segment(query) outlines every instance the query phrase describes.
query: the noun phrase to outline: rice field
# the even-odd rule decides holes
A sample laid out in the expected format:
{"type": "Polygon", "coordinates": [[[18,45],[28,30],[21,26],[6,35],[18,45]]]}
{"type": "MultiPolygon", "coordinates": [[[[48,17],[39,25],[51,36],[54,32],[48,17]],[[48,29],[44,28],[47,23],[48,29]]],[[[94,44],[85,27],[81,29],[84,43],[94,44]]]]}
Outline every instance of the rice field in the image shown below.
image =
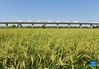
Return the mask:
{"type": "Polygon", "coordinates": [[[0,69],[88,69],[88,61],[92,59],[96,59],[98,63],[99,59],[99,29],[47,29],[35,28],[36,29],[29,28],[31,29],[25,28],[18,28],[16,29],[0,29],[0,69]]]}

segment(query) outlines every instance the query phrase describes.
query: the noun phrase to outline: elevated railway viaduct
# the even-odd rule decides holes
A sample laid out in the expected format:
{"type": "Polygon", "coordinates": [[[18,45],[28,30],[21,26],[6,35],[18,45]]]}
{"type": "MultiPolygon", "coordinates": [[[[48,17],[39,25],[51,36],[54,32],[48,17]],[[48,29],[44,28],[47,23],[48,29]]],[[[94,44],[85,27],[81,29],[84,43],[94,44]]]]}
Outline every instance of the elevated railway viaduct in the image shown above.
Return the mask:
{"type": "Polygon", "coordinates": [[[94,22],[65,22],[59,21],[61,22],[55,21],[49,21],[51,22],[47,21],[41,21],[43,22],[39,21],[40,22],[35,21],[33,22],[0,22],[0,26],[2,24],[6,25],[6,27],[9,27],[10,24],[15,24],[19,25],[19,27],[23,25],[24,24],[31,24],[31,25],[33,28],[35,24],[39,24],[40,26],[40,24],[45,26],[46,28],[46,25],[50,25],[48,24],[53,25],[53,24],[56,25],[57,29],[61,23],[62,26],[63,25],[68,25],[66,26],[71,27],[71,25],[78,25],[81,29],[82,25],[89,25],[90,28],[93,28],[93,26],[99,26],[99,23],[98,22],[94,23],[96,22],[92,23],[94,22]]]}

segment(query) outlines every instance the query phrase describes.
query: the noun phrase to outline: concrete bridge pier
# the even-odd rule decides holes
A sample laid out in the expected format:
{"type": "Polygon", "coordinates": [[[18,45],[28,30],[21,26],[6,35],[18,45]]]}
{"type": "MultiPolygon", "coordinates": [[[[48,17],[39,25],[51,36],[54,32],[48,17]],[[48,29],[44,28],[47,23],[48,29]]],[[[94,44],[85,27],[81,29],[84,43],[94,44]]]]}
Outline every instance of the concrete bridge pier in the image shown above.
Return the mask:
{"type": "Polygon", "coordinates": [[[71,26],[69,23],[68,25],[69,29],[71,26]]]}
{"type": "Polygon", "coordinates": [[[34,27],[34,24],[32,24],[32,27],[34,27]]]}
{"type": "Polygon", "coordinates": [[[79,24],[79,27],[82,28],[82,24],[79,24]]]}
{"type": "Polygon", "coordinates": [[[8,24],[6,24],[6,27],[8,27],[8,24]]]}
{"type": "Polygon", "coordinates": [[[46,24],[43,25],[46,27],[46,24]]]}
{"type": "Polygon", "coordinates": [[[18,24],[19,29],[21,27],[23,26],[20,24],[18,24]]]}
{"type": "Polygon", "coordinates": [[[57,24],[57,29],[59,26],[59,24],[57,24]]]}
{"type": "Polygon", "coordinates": [[[93,26],[94,25],[90,24],[90,28],[93,28],[93,26]]]}

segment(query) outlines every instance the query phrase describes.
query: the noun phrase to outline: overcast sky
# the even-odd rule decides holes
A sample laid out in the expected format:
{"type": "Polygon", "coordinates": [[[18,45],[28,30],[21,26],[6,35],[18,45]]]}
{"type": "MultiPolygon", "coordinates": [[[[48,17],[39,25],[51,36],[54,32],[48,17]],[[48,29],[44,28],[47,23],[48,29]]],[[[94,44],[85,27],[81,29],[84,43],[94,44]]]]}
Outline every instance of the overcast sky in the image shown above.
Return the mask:
{"type": "Polygon", "coordinates": [[[73,21],[99,21],[99,0],[0,0],[0,21],[4,21],[19,20],[58,20],[73,21]]]}

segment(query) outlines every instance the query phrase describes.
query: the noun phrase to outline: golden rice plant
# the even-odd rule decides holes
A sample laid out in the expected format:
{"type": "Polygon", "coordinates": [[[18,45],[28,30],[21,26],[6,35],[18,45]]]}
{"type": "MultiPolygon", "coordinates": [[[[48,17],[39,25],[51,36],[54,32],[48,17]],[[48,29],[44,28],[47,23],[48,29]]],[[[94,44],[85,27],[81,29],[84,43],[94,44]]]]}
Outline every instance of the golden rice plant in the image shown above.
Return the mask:
{"type": "Polygon", "coordinates": [[[99,59],[99,29],[42,29],[34,28],[36,29],[30,28],[31,29],[25,28],[17,28],[15,29],[0,29],[0,68],[3,69],[82,69],[80,68],[88,69],[88,65],[87,62],[92,59],[96,59],[98,63],[99,59]]]}

